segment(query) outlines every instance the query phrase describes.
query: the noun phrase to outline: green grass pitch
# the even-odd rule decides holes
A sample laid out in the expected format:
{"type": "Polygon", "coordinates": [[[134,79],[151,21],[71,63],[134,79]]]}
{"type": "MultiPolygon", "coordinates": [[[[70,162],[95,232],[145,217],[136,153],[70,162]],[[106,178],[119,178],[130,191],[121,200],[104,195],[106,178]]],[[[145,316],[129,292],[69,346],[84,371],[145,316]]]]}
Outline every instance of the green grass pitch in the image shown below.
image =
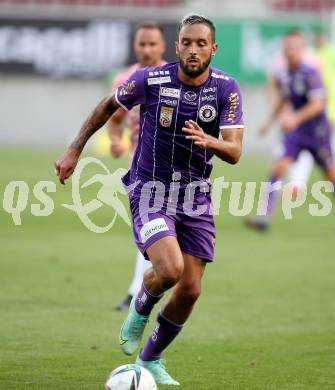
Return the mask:
{"type": "MultiPolygon", "coordinates": [[[[172,375],[182,383],[181,390],[335,390],[335,224],[334,211],[329,217],[317,218],[309,216],[306,206],[294,212],[294,219],[288,222],[277,212],[271,231],[261,234],[247,230],[240,219],[229,215],[227,211],[227,197],[223,196],[221,216],[217,217],[217,242],[215,262],[207,267],[202,295],[192,316],[178,339],[166,352],[167,366],[172,375]]],[[[111,369],[134,360],[122,355],[118,347],[118,332],[125,315],[113,311],[113,307],[123,296],[131,278],[136,250],[130,230],[120,219],[109,233],[99,235],[88,231],[73,212],[61,207],[61,203],[71,203],[71,186],[57,185],[57,192],[50,194],[55,204],[55,212],[47,217],[33,217],[29,205],[37,202],[32,193],[33,184],[41,180],[55,180],[52,163],[59,153],[23,150],[2,150],[0,154],[0,358],[0,389],[81,390],[101,389],[111,369]],[[5,187],[11,180],[26,180],[30,189],[27,209],[21,214],[22,226],[14,226],[10,215],[4,212],[2,202],[5,187]]],[[[228,181],[262,180],[267,173],[268,160],[245,157],[238,166],[231,167],[216,160],[215,176],[225,175],[228,181]]],[[[112,209],[104,206],[95,217],[99,223],[110,222],[112,209]]],[[[106,157],[105,162],[112,170],[121,164],[126,165],[126,160],[113,161],[106,157]]],[[[92,186],[85,195],[88,200],[94,198],[99,186],[92,186]]],[[[314,173],[313,180],[320,178],[319,173],[314,173]]],[[[146,334],[152,327],[153,318],[146,334]]]]}

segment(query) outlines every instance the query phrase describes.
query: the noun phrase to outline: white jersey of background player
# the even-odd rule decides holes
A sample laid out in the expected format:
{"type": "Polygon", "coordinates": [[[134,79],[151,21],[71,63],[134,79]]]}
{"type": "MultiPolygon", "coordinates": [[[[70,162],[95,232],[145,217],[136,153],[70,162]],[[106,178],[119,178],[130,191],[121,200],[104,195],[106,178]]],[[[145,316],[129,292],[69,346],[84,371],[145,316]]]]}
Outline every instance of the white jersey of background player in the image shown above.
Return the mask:
{"type": "MultiPolygon", "coordinates": [[[[313,157],[309,152],[303,151],[296,162],[290,170],[288,176],[288,182],[292,183],[292,189],[296,190],[296,191],[300,189],[302,184],[304,184],[308,182],[313,166],[313,157]]],[[[267,83],[267,98],[273,108],[278,98],[278,94],[276,80],[278,74],[285,70],[286,66],[286,60],[282,54],[277,54],[274,58],[270,66],[267,83]]],[[[304,62],[311,65],[321,72],[321,61],[313,51],[306,50],[304,57],[304,62]]],[[[281,156],[283,148],[281,144],[279,144],[274,147],[273,153],[275,158],[279,158],[281,156]]],[[[286,110],[292,109],[288,103],[286,110]]],[[[284,109],[281,115],[285,115],[284,109]]]]}
{"type": "MultiPolygon", "coordinates": [[[[137,26],[135,30],[134,43],[134,51],[137,57],[138,63],[132,65],[116,76],[112,88],[114,91],[122,84],[134,73],[136,69],[144,67],[155,67],[160,66],[166,63],[162,58],[166,47],[164,39],[162,27],[158,24],[154,22],[145,22],[137,26]]],[[[124,128],[127,126],[131,132],[131,151],[129,165],[131,164],[132,158],[137,146],[139,131],[139,111],[136,107],[130,111],[119,108],[110,119],[107,124],[108,132],[112,142],[111,147],[111,153],[114,158],[120,157],[125,151],[121,141],[124,128]]],[[[134,277],[132,282],[128,290],[128,293],[124,300],[115,307],[116,310],[120,310],[127,309],[133,296],[137,294],[141,286],[144,272],[151,266],[150,262],[146,261],[141,253],[138,251],[136,262],[134,277]]]]}

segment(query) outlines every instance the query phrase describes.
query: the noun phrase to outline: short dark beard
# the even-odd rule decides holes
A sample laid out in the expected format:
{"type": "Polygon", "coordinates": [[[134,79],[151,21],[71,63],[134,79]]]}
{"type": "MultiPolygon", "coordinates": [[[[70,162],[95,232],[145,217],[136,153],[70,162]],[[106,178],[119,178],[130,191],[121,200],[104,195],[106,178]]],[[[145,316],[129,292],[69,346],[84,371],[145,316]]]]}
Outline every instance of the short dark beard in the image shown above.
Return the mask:
{"type": "Polygon", "coordinates": [[[211,61],[211,55],[207,60],[202,63],[196,68],[190,68],[187,64],[187,62],[182,61],[180,57],[179,58],[180,63],[180,67],[184,73],[188,76],[192,78],[196,78],[205,72],[209,65],[211,61]]]}

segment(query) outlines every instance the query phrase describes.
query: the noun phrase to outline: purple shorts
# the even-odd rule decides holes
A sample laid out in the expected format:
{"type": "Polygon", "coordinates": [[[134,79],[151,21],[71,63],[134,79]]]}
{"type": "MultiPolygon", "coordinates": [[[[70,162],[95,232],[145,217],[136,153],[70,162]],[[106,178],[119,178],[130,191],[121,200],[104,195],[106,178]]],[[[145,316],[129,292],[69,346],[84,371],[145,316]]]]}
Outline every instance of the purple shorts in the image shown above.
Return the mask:
{"type": "MultiPolygon", "coordinates": [[[[181,251],[209,262],[213,261],[214,256],[215,238],[215,228],[214,219],[209,211],[199,216],[193,216],[186,213],[178,206],[175,215],[168,215],[164,207],[158,211],[146,214],[146,219],[140,212],[140,202],[138,196],[131,195],[130,198],[130,206],[132,217],[134,239],[141,253],[148,259],[146,251],[153,243],[162,238],[168,236],[174,236],[177,238],[181,251]]],[[[208,211],[211,203],[209,194],[201,194],[202,204],[208,204],[208,211]]]]}
{"type": "Polygon", "coordinates": [[[289,157],[296,161],[301,151],[308,150],[312,155],[316,163],[324,170],[326,170],[332,166],[334,162],[331,143],[331,133],[327,131],[322,137],[318,138],[307,136],[296,131],[286,134],[284,138],[284,153],[283,157],[289,157]]]}

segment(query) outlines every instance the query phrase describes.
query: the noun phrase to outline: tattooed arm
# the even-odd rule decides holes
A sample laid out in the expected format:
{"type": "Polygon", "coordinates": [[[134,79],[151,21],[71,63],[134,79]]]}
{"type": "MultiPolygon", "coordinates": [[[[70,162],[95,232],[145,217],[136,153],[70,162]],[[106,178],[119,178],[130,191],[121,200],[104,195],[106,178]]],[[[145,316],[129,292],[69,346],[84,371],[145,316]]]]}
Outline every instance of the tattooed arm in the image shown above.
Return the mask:
{"type": "Polygon", "coordinates": [[[98,105],[83,124],[77,136],[65,153],[55,162],[56,173],[61,183],[65,185],[65,180],[69,178],[73,173],[79,159],[81,153],[85,145],[91,136],[104,125],[111,116],[120,106],[116,100],[115,95],[113,94],[104,98],[98,105]]]}

